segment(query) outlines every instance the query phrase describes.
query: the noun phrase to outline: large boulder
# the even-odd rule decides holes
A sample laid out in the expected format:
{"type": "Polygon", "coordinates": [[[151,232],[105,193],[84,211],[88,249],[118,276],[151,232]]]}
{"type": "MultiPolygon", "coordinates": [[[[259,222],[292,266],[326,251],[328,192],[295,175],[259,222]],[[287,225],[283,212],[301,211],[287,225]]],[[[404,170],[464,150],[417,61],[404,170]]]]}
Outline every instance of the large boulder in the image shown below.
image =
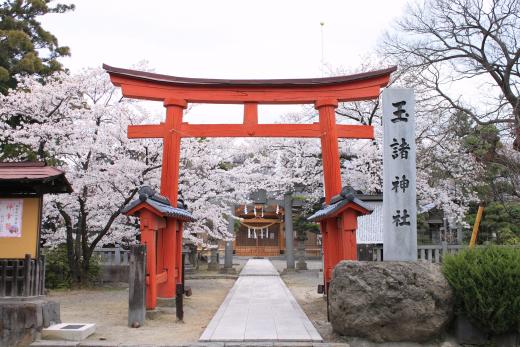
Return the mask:
{"type": "Polygon", "coordinates": [[[390,341],[410,341],[423,342],[440,335],[452,317],[453,309],[453,293],[438,265],[423,261],[415,262],[374,262],[342,261],[335,267],[329,290],[329,306],[330,320],[334,331],[342,335],[364,337],[377,342],[390,341]]]}

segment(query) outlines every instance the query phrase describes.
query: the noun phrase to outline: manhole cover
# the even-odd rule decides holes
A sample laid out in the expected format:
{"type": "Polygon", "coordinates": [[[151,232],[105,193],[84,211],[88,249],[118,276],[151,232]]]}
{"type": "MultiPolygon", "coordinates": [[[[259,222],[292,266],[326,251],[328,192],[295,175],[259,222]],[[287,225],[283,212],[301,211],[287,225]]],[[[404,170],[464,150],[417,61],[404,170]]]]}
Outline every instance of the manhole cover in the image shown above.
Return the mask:
{"type": "Polygon", "coordinates": [[[79,329],[85,326],[86,325],[79,325],[69,324],[71,325],[67,325],[60,328],[63,329],[71,329],[69,330],[79,329]]]}

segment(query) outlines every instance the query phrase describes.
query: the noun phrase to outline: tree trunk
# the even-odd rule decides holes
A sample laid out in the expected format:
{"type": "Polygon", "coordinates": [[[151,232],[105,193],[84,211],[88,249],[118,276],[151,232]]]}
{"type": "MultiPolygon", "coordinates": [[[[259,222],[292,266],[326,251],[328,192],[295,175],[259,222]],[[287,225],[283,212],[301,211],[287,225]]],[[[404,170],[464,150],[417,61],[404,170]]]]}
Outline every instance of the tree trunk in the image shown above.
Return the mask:
{"type": "Polygon", "coordinates": [[[67,254],[69,269],[71,278],[73,282],[77,282],[77,280],[79,276],[79,268],[77,260],[77,256],[75,252],[75,248],[73,236],[73,231],[71,230],[67,230],[67,243],[66,241],[67,254]]]}
{"type": "Polygon", "coordinates": [[[84,254],[82,263],[81,264],[80,284],[83,285],[88,285],[89,283],[89,277],[90,261],[90,257],[85,254],[84,254]]]}
{"type": "Polygon", "coordinates": [[[520,152],[520,110],[515,110],[514,113],[515,119],[514,128],[514,132],[515,138],[513,144],[513,149],[520,152]]]}

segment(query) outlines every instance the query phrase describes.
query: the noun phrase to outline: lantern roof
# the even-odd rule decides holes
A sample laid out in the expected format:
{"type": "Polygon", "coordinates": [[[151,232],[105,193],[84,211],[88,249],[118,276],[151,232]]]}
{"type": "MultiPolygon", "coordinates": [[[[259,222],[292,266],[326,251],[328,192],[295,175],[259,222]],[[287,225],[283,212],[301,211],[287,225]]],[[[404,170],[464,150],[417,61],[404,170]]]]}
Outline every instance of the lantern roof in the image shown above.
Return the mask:
{"type": "Polygon", "coordinates": [[[148,186],[144,186],[139,189],[139,197],[126,205],[122,211],[123,214],[129,215],[133,215],[137,213],[147,205],[152,208],[154,212],[162,217],[172,217],[185,222],[192,222],[196,220],[189,211],[186,210],[182,200],[178,201],[178,207],[172,207],[168,198],[162,195],[158,194],[155,190],[148,186]]]}
{"type": "Polygon", "coordinates": [[[318,222],[324,219],[335,217],[346,209],[351,208],[357,211],[359,215],[366,215],[372,213],[373,208],[355,196],[355,191],[350,187],[344,187],[339,194],[333,197],[329,205],[324,204],[322,208],[314,213],[314,214],[307,218],[308,221],[318,222]]]}

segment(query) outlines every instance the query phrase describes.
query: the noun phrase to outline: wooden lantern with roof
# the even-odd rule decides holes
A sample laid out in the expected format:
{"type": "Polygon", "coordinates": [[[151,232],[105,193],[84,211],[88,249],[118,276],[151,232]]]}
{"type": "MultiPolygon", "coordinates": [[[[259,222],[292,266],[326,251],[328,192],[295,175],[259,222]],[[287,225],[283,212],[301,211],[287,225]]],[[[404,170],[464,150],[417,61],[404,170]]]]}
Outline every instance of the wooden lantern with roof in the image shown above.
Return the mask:
{"type": "MultiPolygon", "coordinates": [[[[308,221],[319,222],[322,233],[322,241],[323,249],[327,251],[330,256],[324,262],[324,278],[332,279],[332,269],[342,260],[357,260],[356,248],[349,248],[341,247],[341,244],[356,244],[357,217],[372,213],[373,209],[355,196],[355,192],[349,187],[343,187],[339,195],[336,195],[331,199],[330,204],[324,204],[323,208],[308,217],[308,221]],[[339,241],[339,243],[335,241],[337,239],[328,237],[330,232],[334,233],[339,241]]],[[[325,286],[324,291],[327,292],[330,281],[325,281],[325,286]]]]}
{"type": "Polygon", "coordinates": [[[157,297],[166,298],[174,298],[176,294],[176,286],[182,283],[182,245],[183,223],[196,220],[185,208],[181,200],[177,202],[177,207],[173,207],[168,198],[157,193],[150,187],[146,186],[139,189],[139,197],[127,205],[122,212],[126,215],[139,217],[140,227],[141,243],[146,245],[146,309],[154,309],[157,304],[157,297]]]}

